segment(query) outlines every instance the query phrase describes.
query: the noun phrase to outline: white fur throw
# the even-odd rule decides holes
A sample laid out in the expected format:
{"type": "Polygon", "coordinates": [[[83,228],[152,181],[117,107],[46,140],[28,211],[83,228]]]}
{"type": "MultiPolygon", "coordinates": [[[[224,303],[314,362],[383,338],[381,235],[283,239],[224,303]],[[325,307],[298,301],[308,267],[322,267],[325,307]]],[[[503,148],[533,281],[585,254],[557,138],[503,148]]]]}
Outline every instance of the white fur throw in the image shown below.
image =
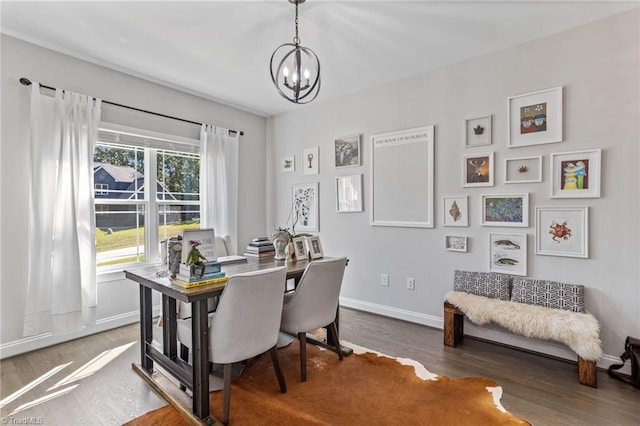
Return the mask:
{"type": "Polygon", "coordinates": [[[556,341],[566,344],[579,356],[587,361],[596,361],[602,356],[601,341],[599,337],[600,326],[598,321],[591,313],[582,313],[490,298],[450,290],[445,296],[445,300],[457,307],[475,324],[480,325],[493,322],[517,334],[527,337],[556,341]]]}

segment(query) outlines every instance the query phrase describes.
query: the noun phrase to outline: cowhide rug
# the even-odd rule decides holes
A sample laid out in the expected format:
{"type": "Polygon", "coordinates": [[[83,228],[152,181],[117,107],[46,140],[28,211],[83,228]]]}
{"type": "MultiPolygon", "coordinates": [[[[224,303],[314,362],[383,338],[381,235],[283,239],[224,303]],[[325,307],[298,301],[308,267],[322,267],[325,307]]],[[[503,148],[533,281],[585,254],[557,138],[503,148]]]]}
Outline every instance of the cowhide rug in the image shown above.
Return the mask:
{"type": "MultiPolygon", "coordinates": [[[[247,363],[240,376],[232,383],[230,425],[478,425],[529,425],[530,423],[507,412],[500,403],[502,388],[489,379],[476,377],[452,378],[431,374],[421,364],[409,359],[394,358],[343,342],[354,349],[354,354],[340,362],[336,354],[307,344],[307,382],[300,382],[299,357],[299,344],[295,342],[278,350],[288,389],[286,394],[280,393],[270,357],[266,354],[247,363]]],[[[187,421],[171,406],[166,406],[131,421],[126,425],[188,425],[187,421]]],[[[211,414],[220,419],[222,412],[222,391],[210,392],[211,414]]]]}

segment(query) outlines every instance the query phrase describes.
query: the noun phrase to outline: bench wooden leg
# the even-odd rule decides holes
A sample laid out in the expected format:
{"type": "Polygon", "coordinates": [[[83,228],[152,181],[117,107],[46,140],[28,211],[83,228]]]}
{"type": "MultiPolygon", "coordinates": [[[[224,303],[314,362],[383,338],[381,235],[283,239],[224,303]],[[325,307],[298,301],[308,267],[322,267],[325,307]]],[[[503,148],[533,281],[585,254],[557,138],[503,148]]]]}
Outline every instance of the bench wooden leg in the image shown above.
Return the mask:
{"type": "Polygon", "coordinates": [[[446,302],[444,304],[444,345],[450,347],[455,347],[463,340],[463,336],[464,314],[453,305],[446,302]]]}
{"type": "Polygon", "coordinates": [[[597,388],[597,376],[596,361],[587,361],[578,356],[578,364],[579,382],[584,385],[592,387],[597,388]]]}

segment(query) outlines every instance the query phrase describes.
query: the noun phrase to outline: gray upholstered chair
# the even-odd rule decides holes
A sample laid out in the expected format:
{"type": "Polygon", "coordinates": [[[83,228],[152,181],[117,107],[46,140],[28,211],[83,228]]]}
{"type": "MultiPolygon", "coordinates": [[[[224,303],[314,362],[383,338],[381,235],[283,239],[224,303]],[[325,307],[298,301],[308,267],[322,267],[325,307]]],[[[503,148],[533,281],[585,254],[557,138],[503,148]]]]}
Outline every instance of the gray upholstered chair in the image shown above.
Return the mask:
{"type": "MultiPolygon", "coordinates": [[[[228,424],[230,401],[232,364],[246,360],[269,351],[275,370],[281,392],[286,393],[286,383],[280,367],[276,350],[283,302],[283,287],[286,277],[286,267],[279,267],[260,271],[234,275],[229,278],[221,296],[216,312],[209,314],[209,360],[214,363],[223,365],[224,399],[222,423],[228,424]]],[[[192,319],[178,320],[177,334],[181,347],[181,358],[186,361],[192,345],[192,319]]]]}
{"type": "Polygon", "coordinates": [[[294,292],[285,294],[282,314],[281,331],[298,336],[300,347],[301,380],[306,382],[306,333],[328,325],[328,331],[336,345],[336,350],[341,361],[343,359],[335,321],[338,305],[338,300],[341,288],[345,268],[347,261],[346,257],[341,258],[317,260],[308,264],[294,292]]]}

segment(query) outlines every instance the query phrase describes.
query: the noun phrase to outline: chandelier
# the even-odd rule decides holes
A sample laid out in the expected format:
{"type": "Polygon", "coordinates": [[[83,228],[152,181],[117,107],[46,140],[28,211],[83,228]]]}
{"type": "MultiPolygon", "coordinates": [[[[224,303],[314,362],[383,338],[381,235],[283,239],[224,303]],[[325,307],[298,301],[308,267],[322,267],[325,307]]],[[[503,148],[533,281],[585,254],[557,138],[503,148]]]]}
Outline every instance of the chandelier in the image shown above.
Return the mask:
{"type": "Polygon", "coordinates": [[[279,46],[272,55],[270,63],[270,70],[273,83],[282,97],[296,104],[305,104],[314,100],[318,95],[320,88],[320,64],[317,55],[310,49],[301,45],[298,35],[298,6],[306,0],[288,0],[295,5],[295,36],[292,43],[286,43],[279,46]]]}

